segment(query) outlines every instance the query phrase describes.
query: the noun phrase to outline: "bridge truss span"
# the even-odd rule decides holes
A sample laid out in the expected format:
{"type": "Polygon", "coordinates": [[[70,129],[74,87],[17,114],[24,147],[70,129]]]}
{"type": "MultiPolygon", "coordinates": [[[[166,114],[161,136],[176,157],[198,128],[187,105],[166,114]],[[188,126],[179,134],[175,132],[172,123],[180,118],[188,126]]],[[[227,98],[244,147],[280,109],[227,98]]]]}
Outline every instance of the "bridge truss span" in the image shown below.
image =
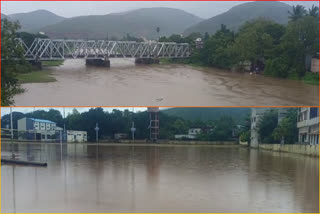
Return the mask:
{"type": "Polygon", "coordinates": [[[34,40],[32,44],[28,47],[22,39],[17,39],[24,50],[24,55],[27,60],[58,60],[71,58],[76,59],[76,58],[93,59],[118,58],[186,58],[190,56],[190,48],[189,44],[185,43],[150,42],[115,41],[93,40],[75,40],[53,39],[38,39],[40,38],[34,40]]]}

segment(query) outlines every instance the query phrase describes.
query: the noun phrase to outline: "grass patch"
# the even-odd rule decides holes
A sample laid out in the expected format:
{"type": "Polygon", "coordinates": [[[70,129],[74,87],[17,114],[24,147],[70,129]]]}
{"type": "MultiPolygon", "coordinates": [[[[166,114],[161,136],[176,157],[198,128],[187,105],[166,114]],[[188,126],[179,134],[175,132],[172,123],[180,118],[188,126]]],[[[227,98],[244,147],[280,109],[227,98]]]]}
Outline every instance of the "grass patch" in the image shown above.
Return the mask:
{"type": "Polygon", "coordinates": [[[315,85],[319,85],[319,73],[315,73],[307,72],[303,78],[303,82],[307,84],[315,85]]]}
{"type": "Polygon", "coordinates": [[[54,82],[57,80],[53,77],[52,77],[50,72],[48,71],[35,71],[28,73],[18,74],[17,78],[20,84],[27,83],[43,83],[54,82]]]}
{"type": "Polygon", "coordinates": [[[65,62],[62,60],[53,60],[55,61],[51,60],[53,61],[42,61],[42,65],[45,66],[59,66],[63,64],[65,62]]]}

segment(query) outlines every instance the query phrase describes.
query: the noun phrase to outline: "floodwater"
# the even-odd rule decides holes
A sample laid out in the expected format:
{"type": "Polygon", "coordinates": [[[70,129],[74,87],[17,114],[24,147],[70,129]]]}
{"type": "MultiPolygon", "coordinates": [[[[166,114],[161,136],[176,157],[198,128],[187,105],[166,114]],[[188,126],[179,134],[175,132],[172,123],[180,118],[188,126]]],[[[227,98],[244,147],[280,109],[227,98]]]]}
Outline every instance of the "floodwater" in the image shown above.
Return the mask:
{"type": "MultiPolygon", "coordinates": [[[[45,168],[25,166],[1,165],[1,212],[103,212],[108,213],[119,212],[256,212],[319,213],[319,159],[300,155],[253,150],[236,146],[182,146],[160,145],[90,145],[28,144],[14,145],[15,152],[20,159],[27,159],[35,161],[47,161],[49,166],[45,168]]],[[[10,155],[10,144],[2,144],[2,157],[10,155]]]]}
{"type": "Polygon", "coordinates": [[[50,69],[57,82],[45,83],[22,84],[27,91],[14,97],[16,106],[313,106],[318,105],[319,90],[318,86],[306,85],[300,81],[288,80],[267,77],[260,75],[253,75],[220,70],[212,68],[196,68],[186,65],[171,64],[163,65],[134,65],[134,61],[130,59],[111,59],[111,68],[86,67],[82,59],[66,60],[62,66],[50,69]]]}

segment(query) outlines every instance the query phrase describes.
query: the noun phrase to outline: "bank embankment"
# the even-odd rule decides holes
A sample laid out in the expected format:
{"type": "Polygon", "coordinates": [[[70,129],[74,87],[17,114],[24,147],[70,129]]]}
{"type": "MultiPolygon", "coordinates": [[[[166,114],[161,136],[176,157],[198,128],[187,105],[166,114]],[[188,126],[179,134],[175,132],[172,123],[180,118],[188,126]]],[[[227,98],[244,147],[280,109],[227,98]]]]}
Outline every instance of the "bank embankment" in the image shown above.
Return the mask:
{"type": "MultiPolygon", "coordinates": [[[[113,140],[103,141],[103,140],[98,142],[99,145],[237,145],[239,144],[235,141],[187,141],[167,140],[160,140],[156,142],[151,142],[147,140],[133,140],[135,141],[129,140],[113,140]]],[[[12,143],[17,144],[61,144],[58,142],[49,142],[29,141],[15,141],[12,143]]],[[[74,143],[66,143],[69,144],[88,144],[93,145],[98,143],[95,142],[90,142],[76,143],[72,142],[74,143]]],[[[10,144],[12,142],[9,140],[2,140],[2,143],[10,144]]]]}
{"type": "Polygon", "coordinates": [[[308,145],[292,144],[288,145],[274,144],[259,144],[259,149],[282,152],[292,153],[305,155],[319,157],[319,145],[308,145]]]}

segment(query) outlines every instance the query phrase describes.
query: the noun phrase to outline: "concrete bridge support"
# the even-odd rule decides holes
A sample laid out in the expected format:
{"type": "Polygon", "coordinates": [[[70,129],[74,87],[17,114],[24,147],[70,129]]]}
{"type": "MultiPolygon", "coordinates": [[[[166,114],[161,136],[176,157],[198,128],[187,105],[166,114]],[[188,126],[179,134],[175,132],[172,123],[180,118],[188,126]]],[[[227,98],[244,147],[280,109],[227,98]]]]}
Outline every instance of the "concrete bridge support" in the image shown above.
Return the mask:
{"type": "Polygon", "coordinates": [[[161,61],[157,58],[136,58],[135,61],[136,64],[159,64],[160,62],[161,61]]]}
{"type": "Polygon", "coordinates": [[[110,66],[110,60],[107,58],[103,59],[86,59],[86,65],[92,66],[107,67],[109,68],[110,66]]]}
{"type": "Polygon", "coordinates": [[[42,68],[42,62],[37,60],[30,60],[28,61],[32,66],[33,67],[37,69],[37,70],[41,70],[42,68]]]}

